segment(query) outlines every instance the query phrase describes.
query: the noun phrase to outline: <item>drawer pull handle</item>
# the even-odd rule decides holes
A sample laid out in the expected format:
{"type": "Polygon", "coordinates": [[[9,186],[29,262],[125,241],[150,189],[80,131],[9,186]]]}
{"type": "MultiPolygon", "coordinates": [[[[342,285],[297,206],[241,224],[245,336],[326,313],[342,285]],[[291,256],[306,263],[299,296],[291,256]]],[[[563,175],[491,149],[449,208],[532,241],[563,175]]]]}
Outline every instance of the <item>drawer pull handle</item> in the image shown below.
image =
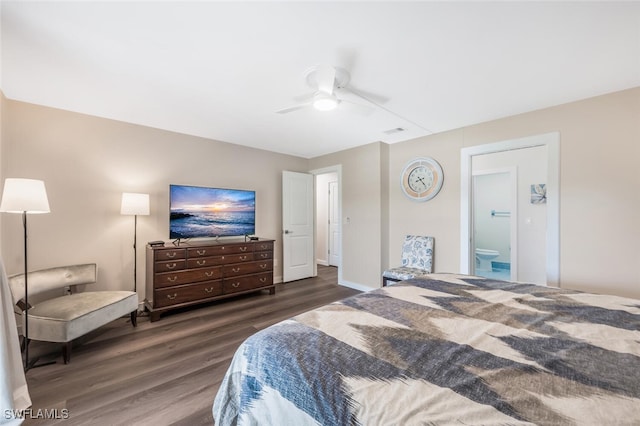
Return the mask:
{"type": "Polygon", "coordinates": [[[201,256],[204,256],[202,255],[206,254],[206,250],[197,250],[197,254],[201,256]]]}
{"type": "Polygon", "coordinates": [[[248,247],[244,246],[246,247],[240,247],[240,251],[243,252],[245,252],[246,251],[248,247]]]}
{"type": "Polygon", "coordinates": [[[167,298],[171,300],[172,300],[176,299],[177,295],[177,293],[172,294],[174,295],[167,294],[167,298]]]}
{"type": "Polygon", "coordinates": [[[202,266],[206,264],[206,260],[198,260],[196,261],[197,265],[202,266]]]}
{"type": "Polygon", "coordinates": [[[236,273],[240,271],[242,269],[238,267],[239,268],[232,268],[232,272],[236,273]]]}
{"type": "Polygon", "coordinates": [[[240,256],[240,260],[244,261],[245,259],[246,261],[247,257],[245,254],[244,256],[240,256]]]}
{"type": "Polygon", "coordinates": [[[204,289],[206,293],[212,293],[214,289],[214,287],[209,287],[211,288],[206,288],[204,289]]]}
{"type": "Polygon", "coordinates": [[[262,257],[260,258],[264,258],[263,259],[268,257],[268,254],[264,253],[263,252],[260,256],[262,257]]]}
{"type": "Polygon", "coordinates": [[[259,279],[261,283],[265,283],[267,280],[267,278],[266,277],[262,277],[259,279]]]}
{"type": "Polygon", "coordinates": [[[261,269],[265,269],[267,266],[267,264],[261,264],[259,265],[261,269]]]}
{"type": "Polygon", "coordinates": [[[236,283],[232,283],[232,285],[235,289],[236,288],[240,286],[240,283],[238,282],[234,282],[236,283]]]}
{"type": "Polygon", "coordinates": [[[172,276],[174,277],[167,277],[167,280],[173,283],[174,282],[179,278],[176,276],[172,276]]]}
{"type": "Polygon", "coordinates": [[[205,274],[208,277],[213,277],[214,273],[213,271],[206,271],[205,274]]]}
{"type": "Polygon", "coordinates": [[[264,245],[264,244],[259,247],[262,249],[266,249],[267,247],[267,245],[264,245]]]}
{"type": "Polygon", "coordinates": [[[166,268],[171,270],[175,268],[176,268],[177,264],[176,263],[172,263],[170,264],[166,264],[166,268]]]}
{"type": "Polygon", "coordinates": [[[171,259],[175,258],[177,253],[175,252],[166,252],[166,257],[171,258],[171,259]]]}

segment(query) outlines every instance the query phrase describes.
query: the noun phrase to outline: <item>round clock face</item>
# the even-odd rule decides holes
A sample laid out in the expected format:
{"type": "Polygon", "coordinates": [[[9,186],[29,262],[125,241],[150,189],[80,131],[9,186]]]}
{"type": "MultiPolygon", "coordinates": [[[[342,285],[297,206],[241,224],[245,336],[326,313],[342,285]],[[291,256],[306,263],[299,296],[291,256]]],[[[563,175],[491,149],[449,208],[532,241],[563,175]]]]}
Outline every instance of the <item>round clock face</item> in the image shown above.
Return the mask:
{"type": "Polygon", "coordinates": [[[414,200],[421,201],[426,201],[436,196],[442,187],[443,179],[443,174],[441,166],[432,158],[417,158],[407,163],[401,175],[401,186],[406,196],[414,200]]]}

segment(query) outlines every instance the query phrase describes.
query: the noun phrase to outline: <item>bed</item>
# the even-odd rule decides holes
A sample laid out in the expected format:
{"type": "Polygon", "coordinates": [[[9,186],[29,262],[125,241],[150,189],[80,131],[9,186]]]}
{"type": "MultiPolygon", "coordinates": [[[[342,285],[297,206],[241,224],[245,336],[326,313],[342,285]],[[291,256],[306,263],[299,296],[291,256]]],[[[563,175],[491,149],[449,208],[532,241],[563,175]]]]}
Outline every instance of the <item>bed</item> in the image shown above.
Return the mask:
{"type": "Polygon", "coordinates": [[[508,425],[612,425],[640,424],[640,300],[450,274],[433,274],[426,278],[415,279],[366,293],[312,310],[256,333],[238,348],[214,401],[213,412],[216,426],[235,424],[284,425],[404,425],[421,424],[508,425]]]}

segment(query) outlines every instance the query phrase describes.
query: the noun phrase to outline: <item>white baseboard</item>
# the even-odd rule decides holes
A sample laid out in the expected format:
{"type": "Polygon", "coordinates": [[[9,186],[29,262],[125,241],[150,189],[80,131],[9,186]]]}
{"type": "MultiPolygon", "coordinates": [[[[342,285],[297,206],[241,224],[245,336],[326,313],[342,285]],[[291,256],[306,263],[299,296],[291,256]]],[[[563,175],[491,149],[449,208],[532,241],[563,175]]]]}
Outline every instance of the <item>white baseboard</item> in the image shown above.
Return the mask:
{"type": "Polygon", "coordinates": [[[365,292],[367,292],[378,289],[372,287],[357,283],[350,282],[348,281],[343,280],[339,282],[337,284],[357,290],[365,292]]]}
{"type": "Polygon", "coordinates": [[[330,266],[327,260],[325,260],[317,259],[316,262],[318,265],[326,266],[330,266]]]}
{"type": "MultiPolygon", "coordinates": [[[[343,280],[338,282],[338,284],[347,287],[364,292],[372,291],[378,289],[372,287],[357,283],[356,283],[343,280]]],[[[282,280],[282,276],[274,276],[274,284],[280,283],[284,282],[282,280]]]]}

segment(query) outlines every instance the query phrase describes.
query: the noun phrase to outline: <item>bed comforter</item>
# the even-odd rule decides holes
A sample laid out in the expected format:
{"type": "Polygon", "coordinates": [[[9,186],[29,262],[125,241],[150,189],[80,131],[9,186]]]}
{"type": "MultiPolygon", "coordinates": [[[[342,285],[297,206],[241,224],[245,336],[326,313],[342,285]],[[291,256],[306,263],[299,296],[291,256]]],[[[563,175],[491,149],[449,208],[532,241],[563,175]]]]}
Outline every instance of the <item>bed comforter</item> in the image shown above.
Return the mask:
{"type": "Polygon", "coordinates": [[[412,280],[359,295],[310,311],[256,333],[239,346],[212,406],[216,425],[246,424],[275,425],[395,425],[430,424],[501,425],[607,425],[640,424],[640,304],[638,300],[448,274],[433,274],[429,278],[412,280]]]}

